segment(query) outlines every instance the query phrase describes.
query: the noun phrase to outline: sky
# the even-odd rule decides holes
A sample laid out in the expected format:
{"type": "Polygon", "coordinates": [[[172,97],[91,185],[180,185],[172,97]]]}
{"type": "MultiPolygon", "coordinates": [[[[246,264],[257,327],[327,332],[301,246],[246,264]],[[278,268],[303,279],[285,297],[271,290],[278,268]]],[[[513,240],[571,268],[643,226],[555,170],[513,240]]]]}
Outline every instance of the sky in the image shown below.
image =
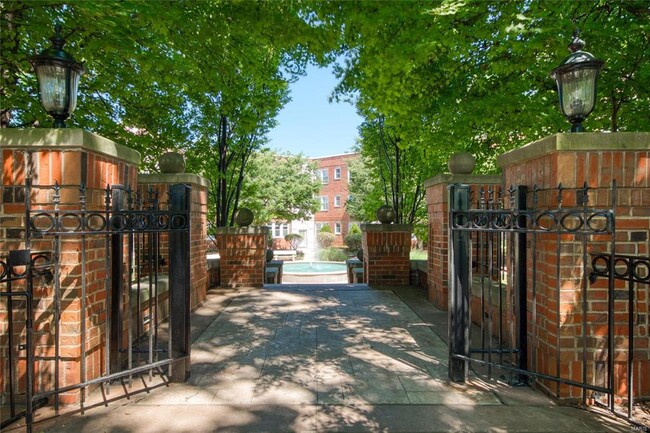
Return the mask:
{"type": "Polygon", "coordinates": [[[269,141],[268,146],[273,149],[294,154],[302,153],[309,157],[319,157],[346,153],[351,152],[358,135],[357,128],[361,123],[361,118],[357,115],[355,107],[348,103],[329,103],[328,99],[337,83],[331,68],[318,68],[310,65],[307,69],[307,75],[302,77],[296,82],[290,85],[290,95],[292,99],[281,111],[277,119],[279,124],[268,133],[269,141]]]}

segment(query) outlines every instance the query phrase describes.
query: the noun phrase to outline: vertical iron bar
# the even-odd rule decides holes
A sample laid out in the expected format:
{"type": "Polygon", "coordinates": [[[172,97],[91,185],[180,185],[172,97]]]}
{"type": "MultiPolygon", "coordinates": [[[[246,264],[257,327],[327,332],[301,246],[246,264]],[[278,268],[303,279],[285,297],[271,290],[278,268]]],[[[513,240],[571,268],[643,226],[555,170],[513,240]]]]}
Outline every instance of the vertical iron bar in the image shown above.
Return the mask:
{"type": "Polygon", "coordinates": [[[125,280],[123,254],[124,256],[124,233],[125,217],[122,213],[125,193],[123,185],[113,185],[110,190],[107,188],[107,216],[111,210],[108,222],[110,233],[110,244],[111,252],[110,259],[111,267],[110,308],[109,312],[110,322],[110,373],[116,373],[122,369],[120,351],[123,345],[123,321],[126,314],[124,300],[125,280]],[[108,202],[110,196],[110,205],[108,202]]]}
{"type": "Polygon", "coordinates": [[[189,360],[190,350],[190,265],[189,257],[190,239],[190,204],[191,188],[187,185],[175,184],[170,186],[170,210],[172,214],[170,219],[171,231],[169,237],[169,250],[170,254],[169,273],[169,285],[170,313],[173,313],[173,325],[170,319],[170,341],[173,341],[173,351],[169,355],[174,359],[178,359],[173,365],[172,381],[183,382],[189,378],[190,370],[190,364],[189,360]],[[174,218],[178,218],[178,222],[174,224],[174,218]]]}
{"type": "MultiPolygon", "coordinates": [[[[488,292],[488,363],[488,378],[492,378],[492,318],[493,298],[492,294],[493,290],[493,284],[492,280],[494,273],[494,233],[488,232],[487,248],[488,248],[487,254],[488,292]]],[[[495,209],[493,192],[490,187],[488,190],[488,214],[490,219],[488,227],[492,228],[493,221],[492,216],[496,214],[492,213],[495,209]]]]}
{"type": "MultiPolygon", "coordinates": [[[[106,293],[106,316],[104,329],[105,335],[105,351],[104,355],[105,363],[105,375],[110,375],[112,371],[111,367],[112,333],[112,319],[113,303],[111,285],[111,251],[110,249],[112,240],[110,232],[111,228],[109,223],[110,219],[111,193],[110,188],[107,184],[107,188],[104,191],[105,213],[105,235],[104,239],[105,247],[105,266],[104,289],[106,293]]],[[[102,382],[102,386],[106,394],[110,394],[110,382],[102,382]]]]}
{"type": "MultiPolygon", "coordinates": [[[[499,230],[496,234],[496,244],[497,252],[496,256],[497,278],[497,288],[498,300],[497,300],[499,315],[499,329],[498,334],[499,356],[499,363],[503,365],[503,353],[502,316],[502,301],[501,301],[503,290],[502,275],[503,277],[504,249],[504,234],[499,230]]],[[[503,196],[502,195],[502,188],[499,192],[498,210],[504,210],[502,203],[503,196]]],[[[493,314],[491,310],[490,315],[490,324],[493,325],[493,314]]],[[[492,328],[490,332],[492,333],[492,328]]]]}
{"type": "Polygon", "coordinates": [[[450,352],[449,367],[449,378],[455,382],[466,382],[468,370],[468,362],[463,359],[453,358],[455,354],[469,356],[470,352],[470,321],[469,288],[471,267],[470,263],[471,257],[469,253],[469,232],[453,228],[456,223],[464,224],[469,223],[467,213],[469,206],[469,185],[454,184],[449,186],[449,206],[450,210],[449,231],[450,258],[451,262],[450,270],[449,335],[449,348],[450,352]],[[456,215],[462,217],[457,220],[456,215]]]}
{"type": "Polygon", "coordinates": [[[8,378],[10,407],[10,417],[12,418],[16,417],[15,396],[17,393],[15,388],[14,377],[15,373],[14,368],[14,364],[17,358],[16,349],[14,349],[14,336],[13,317],[14,313],[13,308],[13,298],[11,295],[13,288],[12,280],[13,276],[13,265],[10,254],[7,260],[7,291],[9,294],[7,297],[8,323],[8,341],[9,365],[8,378]]]}
{"type": "MultiPolygon", "coordinates": [[[[608,298],[608,379],[609,401],[609,408],[614,413],[614,348],[614,314],[615,263],[614,255],[609,263],[608,298]]],[[[612,180],[612,200],[611,207],[612,243],[611,250],[613,255],[615,252],[615,241],[616,237],[615,220],[613,217],[617,199],[616,181],[612,180]]]]}
{"type": "MultiPolygon", "coordinates": [[[[132,192],[130,188],[127,191],[127,211],[131,225],[127,228],[128,232],[128,270],[126,291],[127,297],[126,303],[127,307],[126,313],[128,317],[127,324],[127,340],[128,344],[127,351],[127,367],[129,371],[133,369],[133,301],[132,297],[133,291],[133,280],[134,272],[133,268],[134,262],[134,241],[135,243],[133,224],[133,207],[132,192]]],[[[129,388],[133,387],[132,374],[128,374],[128,380],[129,388]]]]}
{"type": "Polygon", "coordinates": [[[61,296],[60,272],[61,250],[61,240],[58,232],[60,223],[59,218],[60,190],[58,183],[55,182],[54,191],[55,191],[53,199],[54,207],[55,229],[54,242],[54,263],[55,275],[54,304],[55,312],[54,310],[55,333],[54,341],[55,347],[54,361],[55,365],[54,380],[54,387],[57,392],[57,396],[54,401],[54,406],[55,412],[58,416],[59,410],[59,404],[58,391],[60,383],[60,342],[61,296]]]}
{"type": "MultiPolygon", "coordinates": [[[[482,351],[481,358],[485,362],[485,331],[485,268],[486,265],[485,260],[485,246],[486,242],[485,237],[485,230],[480,230],[478,233],[478,247],[477,256],[479,277],[481,282],[481,315],[480,319],[481,331],[481,347],[482,351]]],[[[484,226],[482,219],[485,218],[489,223],[487,210],[485,204],[485,191],[482,186],[479,192],[480,197],[479,202],[479,223],[484,226]]],[[[488,369],[488,376],[490,373],[488,369]]]]}
{"type": "MultiPolygon", "coordinates": [[[[634,316],[633,312],[634,294],[634,281],[631,279],[628,286],[628,335],[629,333],[628,342],[627,383],[627,397],[628,405],[627,410],[628,414],[628,418],[632,419],[633,401],[633,379],[634,373],[633,369],[634,349],[634,316]]],[[[630,269],[635,269],[635,264],[634,260],[631,260],[630,265],[630,269]]]]}
{"type": "MultiPolygon", "coordinates": [[[[587,328],[588,300],[587,284],[588,274],[588,254],[587,250],[588,230],[588,226],[585,225],[581,234],[582,246],[582,276],[581,281],[582,303],[582,344],[583,348],[582,353],[582,383],[587,384],[587,328]]],[[[588,192],[589,188],[587,182],[585,181],[582,189],[581,198],[582,203],[578,203],[578,205],[582,204],[582,216],[584,221],[587,221],[588,216],[588,192]]],[[[581,392],[582,396],[582,405],[586,404],[587,400],[587,389],[583,387],[581,392]]]]}
{"type": "MultiPolygon", "coordinates": [[[[86,355],[87,351],[86,346],[87,341],[86,336],[87,293],[86,280],[87,265],[86,263],[86,236],[82,233],[81,238],[81,316],[80,330],[81,334],[80,369],[80,379],[83,384],[87,381],[86,373],[86,355]]],[[[80,201],[82,224],[81,230],[84,230],[86,214],[86,202],[85,187],[82,183],[80,187],[80,201]]],[[[82,386],[81,391],[80,402],[81,414],[84,414],[85,393],[86,388],[82,386]]]]}
{"type": "MultiPolygon", "coordinates": [[[[538,342],[537,341],[537,291],[537,250],[536,250],[538,231],[533,229],[533,234],[531,242],[532,272],[532,294],[532,318],[531,334],[532,338],[531,361],[531,367],[533,372],[537,372],[537,357],[536,355],[538,342]]],[[[534,228],[534,219],[532,215],[536,215],[538,200],[538,189],[536,184],[533,188],[532,207],[529,214],[531,217],[527,220],[527,224],[531,224],[534,228]]],[[[528,231],[528,226],[526,230],[528,231]]]]}
{"type": "MultiPolygon", "coordinates": [[[[561,230],[556,227],[556,309],[556,373],[557,377],[561,377],[560,368],[561,349],[560,338],[560,329],[561,325],[560,321],[561,313],[561,230]]],[[[559,212],[562,208],[562,193],[563,187],[561,182],[558,187],[557,203],[556,210],[559,212]]],[[[556,397],[560,399],[560,382],[556,380],[556,397]]]]}
{"type": "MultiPolygon", "coordinates": [[[[518,320],[517,340],[518,352],[518,358],[517,367],[523,370],[527,370],[527,358],[528,354],[527,335],[528,324],[527,319],[527,236],[525,231],[519,230],[515,233],[515,247],[514,254],[516,262],[514,271],[516,274],[516,282],[515,297],[518,320]]],[[[524,185],[518,185],[516,188],[516,212],[513,216],[514,218],[516,214],[516,221],[512,221],[518,228],[525,224],[525,216],[521,213],[527,211],[527,196],[528,188],[524,185]]],[[[526,378],[524,375],[519,375],[518,382],[520,383],[525,382],[526,378]]]]}
{"type": "Polygon", "coordinates": [[[26,393],[26,397],[25,420],[28,433],[32,433],[33,415],[33,403],[34,381],[35,366],[33,340],[33,287],[31,261],[27,263],[27,282],[26,305],[26,393]]]}

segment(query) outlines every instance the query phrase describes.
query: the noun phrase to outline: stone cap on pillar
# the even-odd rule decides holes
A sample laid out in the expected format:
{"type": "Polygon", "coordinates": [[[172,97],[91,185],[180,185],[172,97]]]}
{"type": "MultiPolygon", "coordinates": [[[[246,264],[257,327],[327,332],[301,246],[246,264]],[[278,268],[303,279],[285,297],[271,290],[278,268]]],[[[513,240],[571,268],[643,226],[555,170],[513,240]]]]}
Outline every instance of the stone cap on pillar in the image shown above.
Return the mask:
{"type": "Polygon", "coordinates": [[[190,173],[157,173],[153,174],[138,174],[138,184],[189,184],[202,186],[208,188],[210,184],[208,180],[196,174],[190,173]]]}
{"type": "Polygon", "coordinates": [[[409,232],[409,233],[413,231],[413,224],[388,224],[368,223],[365,224],[361,224],[360,228],[362,232],[409,232]]]}
{"type": "Polygon", "coordinates": [[[636,150],[647,151],[650,145],[650,132],[620,132],[612,133],[590,132],[582,133],[560,133],[549,136],[505,153],[497,157],[497,164],[501,169],[515,163],[531,159],[551,153],[567,151],[571,152],[606,151],[631,151],[636,150]]]}
{"type": "Polygon", "coordinates": [[[140,152],[119,144],[102,136],[77,128],[1,128],[0,133],[0,147],[17,149],[28,148],[52,149],[69,151],[82,150],[104,155],[113,158],[138,166],[141,160],[140,152]]]}
{"type": "Polygon", "coordinates": [[[502,183],[503,180],[502,175],[492,175],[470,174],[452,174],[446,173],[444,174],[440,174],[426,180],[424,184],[425,189],[435,185],[444,184],[468,184],[472,185],[476,184],[483,185],[494,184],[498,185],[502,183]]]}
{"type": "Polygon", "coordinates": [[[216,234],[241,235],[250,234],[248,235],[262,234],[266,235],[269,231],[269,227],[263,226],[250,226],[246,227],[218,227],[214,230],[216,234]]]}

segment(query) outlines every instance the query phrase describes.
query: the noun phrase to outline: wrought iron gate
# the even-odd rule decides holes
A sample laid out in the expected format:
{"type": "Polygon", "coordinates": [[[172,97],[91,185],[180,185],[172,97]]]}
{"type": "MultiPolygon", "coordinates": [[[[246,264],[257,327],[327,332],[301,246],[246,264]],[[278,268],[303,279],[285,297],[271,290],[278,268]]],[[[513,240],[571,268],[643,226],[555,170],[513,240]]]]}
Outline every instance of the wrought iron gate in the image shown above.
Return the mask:
{"type": "Polygon", "coordinates": [[[449,374],[452,381],[466,381],[469,363],[483,366],[491,378],[495,369],[508,375],[511,382],[533,384],[558,397],[601,403],[616,413],[615,398],[621,397],[615,390],[614,359],[626,358],[628,419],[633,402],[632,368],[636,322],[633,313],[635,283],[649,283],[648,260],[614,255],[616,242],[615,219],[616,183],[609,189],[592,189],[585,185],[578,189],[557,188],[545,190],[521,186],[504,191],[497,189],[474,190],[475,198],[467,185],[452,185],[449,192],[450,304],[450,346],[449,374]],[[627,312],[628,335],[615,333],[621,320],[615,313],[627,312]],[[617,279],[629,281],[629,290],[618,290],[617,279]]]}
{"type": "Polygon", "coordinates": [[[2,366],[3,381],[0,390],[9,410],[9,416],[2,419],[2,428],[24,415],[30,432],[34,407],[51,396],[56,410],[62,393],[74,393],[83,410],[87,389],[101,385],[108,394],[111,380],[131,380],[133,376],[163,374],[176,381],[184,381],[189,373],[190,298],[189,294],[190,188],[185,185],[172,185],[165,193],[169,200],[160,200],[158,190],[136,191],[120,185],[109,186],[104,190],[89,190],[83,186],[33,186],[28,181],[25,186],[3,187],[5,193],[10,187],[13,197],[24,197],[24,228],[5,230],[9,238],[2,240],[8,251],[0,251],[0,305],[2,332],[0,345],[5,361],[2,366]],[[24,409],[17,408],[22,400],[24,409]]]}

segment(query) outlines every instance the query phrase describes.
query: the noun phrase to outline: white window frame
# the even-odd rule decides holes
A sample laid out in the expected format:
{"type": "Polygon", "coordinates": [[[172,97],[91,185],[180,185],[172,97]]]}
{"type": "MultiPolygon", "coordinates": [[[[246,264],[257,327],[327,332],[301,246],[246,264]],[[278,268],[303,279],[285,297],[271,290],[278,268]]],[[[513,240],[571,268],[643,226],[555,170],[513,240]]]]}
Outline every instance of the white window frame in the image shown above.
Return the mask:
{"type": "Polygon", "coordinates": [[[335,222],[334,225],[334,234],[339,235],[341,234],[341,231],[342,227],[340,222],[335,222]]]}
{"type": "Polygon", "coordinates": [[[270,230],[271,228],[272,237],[276,239],[280,238],[284,239],[284,238],[289,232],[289,228],[287,223],[273,222],[271,225],[270,230]]]}
{"type": "Polygon", "coordinates": [[[329,209],[329,197],[327,196],[320,196],[320,211],[328,211],[329,209]]]}
{"type": "Polygon", "coordinates": [[[319,169],[319,178],[322,184],[328,184],[329,182],[329,169],[327,168],[323,169],[319,169]]]}
{"type": "Polygon", "coordinates": [[[342,168],[340,167],[335,167],[334,170],[334,180],[340,180],[341,178],[342,168]]]}
{"type": "Polygon", "coordinates": [[[334,198],[334,207],[337,208],[341,207],[341,196],[339,195],[335,195],[334,198]]]}

